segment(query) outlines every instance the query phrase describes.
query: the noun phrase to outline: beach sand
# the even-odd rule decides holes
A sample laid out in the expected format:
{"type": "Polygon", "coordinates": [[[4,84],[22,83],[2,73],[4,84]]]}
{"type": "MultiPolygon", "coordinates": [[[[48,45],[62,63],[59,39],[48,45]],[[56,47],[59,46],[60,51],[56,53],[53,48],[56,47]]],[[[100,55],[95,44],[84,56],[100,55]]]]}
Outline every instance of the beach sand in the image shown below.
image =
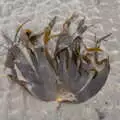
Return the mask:
{"type": "Polygon", "coordinates": [[[82,19],[85,15],[87,24],[96,24],[97,27],[87,33],[87,36],[93,38],[95,31],[98,37],[102,36],[112,31],[112,37],[109,38],[109,41],[104,43],[103,47],[108,53],[110,57],[111,71],[107,81],[105,85],[99,93],[94,97],[84,103],[75,105],[73,104],[63,104],[57,112],[58,103],[54,102],[49,102],[47,103],[39,100],[31,96],[18,85],[12,82],[7,80],[3,71],[3,66],[5,58],[6,50],[5,46],[5,41],[0,32],[0,55],[1,55],[0,60],[0,120],[111,120],[115,119],[116,120],[120,120],[120,39],[119,41],[120,35],[120,0],[0,0],[0,31],[3,31],[9,35],[13,40],[14,38],[15,30],[22,22],[28,19],[33,20],[24,26],[27,28],[29,28],[37,32],[42,30],[47,23],[51,20],[53,16],[58,16],[57,23],[60,23],[55,27],[60,29],[60,24],[68,17],[74,12],[80,13],[79,14],[82,19]]]}

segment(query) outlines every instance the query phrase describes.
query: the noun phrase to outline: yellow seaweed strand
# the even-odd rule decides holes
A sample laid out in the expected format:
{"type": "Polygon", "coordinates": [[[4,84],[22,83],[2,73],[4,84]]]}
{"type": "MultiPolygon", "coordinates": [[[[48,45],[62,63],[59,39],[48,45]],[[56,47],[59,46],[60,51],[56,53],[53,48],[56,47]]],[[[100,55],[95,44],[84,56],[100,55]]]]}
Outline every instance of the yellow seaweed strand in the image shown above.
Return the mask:
{"type": "Polygon", "coordinates": [[[100,48],[96,47],[97,48],[87,48],[87,51],[92,52],[100,52],[104,51],[100,48]]]}
{"type": "Polygon", "coordinates": [[[51,31],[50,27],[46,27],[44,33],[44,44],[46,45],[48,42],[50,38],[51,31]]]}

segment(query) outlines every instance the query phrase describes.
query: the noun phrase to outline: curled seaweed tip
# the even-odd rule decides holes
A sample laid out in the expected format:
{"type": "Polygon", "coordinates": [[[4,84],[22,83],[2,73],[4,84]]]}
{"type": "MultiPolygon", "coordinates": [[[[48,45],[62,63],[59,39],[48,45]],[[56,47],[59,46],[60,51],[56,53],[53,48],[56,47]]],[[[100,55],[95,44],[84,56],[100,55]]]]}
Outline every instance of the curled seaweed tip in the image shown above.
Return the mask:
{"type": "Polygon", "coordinates": [[[14,43],[18,42],[17,41],[17,37],[19,33],[19,32],[24,25],[31,20],[29,19],[24,22],[17,28],[16,33],[14,39],[14,43]]]}

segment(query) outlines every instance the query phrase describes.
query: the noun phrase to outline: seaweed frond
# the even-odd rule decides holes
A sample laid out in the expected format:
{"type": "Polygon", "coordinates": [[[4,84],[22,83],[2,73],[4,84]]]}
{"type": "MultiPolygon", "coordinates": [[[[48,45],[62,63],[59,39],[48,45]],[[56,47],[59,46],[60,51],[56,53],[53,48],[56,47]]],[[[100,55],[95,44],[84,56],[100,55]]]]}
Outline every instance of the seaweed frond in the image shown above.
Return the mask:
{"type": "Polygon", "coordinates": [[[17,41],[17,38],[18,34],[21,29],[26,23],[30,21],[30,19],[29,19],[24,22],[17,28],[16,33],[14,39],[14,43],[18,42],[17,41]]]}

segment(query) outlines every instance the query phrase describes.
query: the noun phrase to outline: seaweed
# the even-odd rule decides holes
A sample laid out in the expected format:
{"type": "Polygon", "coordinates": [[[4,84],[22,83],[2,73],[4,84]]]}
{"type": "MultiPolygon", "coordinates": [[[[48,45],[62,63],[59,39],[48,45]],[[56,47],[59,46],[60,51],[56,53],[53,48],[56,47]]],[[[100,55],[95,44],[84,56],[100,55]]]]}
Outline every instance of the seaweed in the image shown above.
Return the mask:
{"type": "Polygon", "coordinates": [[[31,30],[22,28],[24,24],[28,22],[29,20],[26,21],[17,29],[14,40],[13,42],[3,31],[3,36],[7,42],[7,43],[12,45],[8,50],[7,58],[5,63],[5,67],[11,69],[11,71],[16,71],[14,66],[16,65],[19,70],[27,82],[19,80],[17,73],[13,74],[7,74],[12,80],[14,76],[17,76],[18,78],[15,80],[18,84],[24,88],[34,96],[36,96],[40,99],[46,101],[56,101],[60,103],[80,103],[85,101],[97,94],[102,87],[105,83],[109,74],[110,68],[109,59],[108,55],[105,59],[99,60],[99,53],[103,53],[105,52],[101,47],[101,43],[107,39],[113,33],[110,33],[98,39],[97,39],[95,34],[95,47],[88,47],[84,39],[83,35],[89,28],[94,25],[87,26],[85,22],[86,21],[85,17],[79,21],[77,28],[73,34],[69,33],[70,25],[76,20],[77,16],[74,12],[70,17],[66,19],[62,26],[63,29],[57,34],[51,33],[54,27],[57,20],[55,16],[46,26],[42,32],[35,33],[31,30]],[[51,54],[49,47],[49,43],[54,37],[56,41],[55,51],[51,54]],[[65,89],[67,95],[72,94],[73,96],[69,100],[63,92],[59,93],[58,87],[61,91],[61,89],[65,89]],[[19,47],[20,45],[27,50],[27,56],[23,55],[19,47]],[[28,83],[33,84],[31,91],[26,87],[28,83]],[[104,65],[103,69],[97,70],[96,65],[99,67],[102,65],[104,65]],[[42,39],[44,44],[43,46],[37,44],[42,39]],[[17,42],[17,38],[20,31],[19,39],[17,42]],[[92,60],[95,61],[94,65],[92,60]],[[33,66],[32,68],[31,63],[33,66]]]}

